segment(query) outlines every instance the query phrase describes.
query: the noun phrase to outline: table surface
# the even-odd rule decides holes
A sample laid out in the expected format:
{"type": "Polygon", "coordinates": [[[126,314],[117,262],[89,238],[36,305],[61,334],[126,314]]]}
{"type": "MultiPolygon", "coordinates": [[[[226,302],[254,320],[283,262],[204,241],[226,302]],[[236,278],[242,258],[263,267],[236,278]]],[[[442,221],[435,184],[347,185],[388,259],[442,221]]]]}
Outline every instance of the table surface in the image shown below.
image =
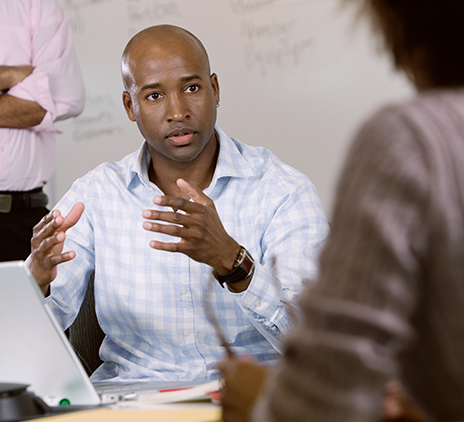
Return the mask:
{"type": "Polygon", "coordinates": [[[127,422],[125,421],[135,422],[221,422],[221,407],[212,403],[179,403],[181,404],[158,405],[148,408],[145,406],[139,409],[134,409],[102,408],[91,410],[70,413],[39,419],[40,422],[127,422]]]}

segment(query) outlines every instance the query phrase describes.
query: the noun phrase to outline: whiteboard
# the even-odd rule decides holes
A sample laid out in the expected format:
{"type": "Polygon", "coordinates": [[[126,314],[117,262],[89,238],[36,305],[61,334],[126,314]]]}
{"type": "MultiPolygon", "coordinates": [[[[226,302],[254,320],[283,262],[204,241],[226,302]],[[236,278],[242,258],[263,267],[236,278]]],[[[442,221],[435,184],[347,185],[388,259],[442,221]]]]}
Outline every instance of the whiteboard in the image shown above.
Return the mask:
{"type": "Polygon", "coordinates": [[[57,137],[57,164],[53,180],[48,188],[53,204],[67,191],[73,181],[102,162],[120,159],[140,146],[142,138],[135,124],[128,120],[122,104],[122,85],[119,65],[121,54],[130,37],[142,29],[160,23],[168,23],[185,27],[201,39],[209,53],[213,72],[218,75],[221,93],[221,104],[218,110],[218,123],[227,134],[249,144],[267,147],[281,159],[309,176],[318,190],[326,212],[331,214],[335,186],[347,147],[356,129],[365,118],[383,103],[399,100],[412,94],[406,80],[394,72],[387,56],[379,54],[366,22],[355,25],[352,11],[340,7],[342,1],[336,0],[58,0],[67,12],[72,24],[75,46],[80,60],[87,92],[86,105],[81,117],[58,123],[58,127],[63,133],[57,137]]]}

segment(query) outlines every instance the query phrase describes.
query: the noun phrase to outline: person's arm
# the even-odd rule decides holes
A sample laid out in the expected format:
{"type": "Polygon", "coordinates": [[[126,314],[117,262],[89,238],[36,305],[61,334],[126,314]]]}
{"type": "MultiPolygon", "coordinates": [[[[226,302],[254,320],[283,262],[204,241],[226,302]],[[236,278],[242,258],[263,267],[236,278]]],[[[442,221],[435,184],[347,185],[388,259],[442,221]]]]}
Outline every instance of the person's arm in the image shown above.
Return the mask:
{"type": "Polygon", "coordinates": [[[414,131],[393,113],[376,117],[361,133],[352,150],[340,180],[330,234],[321,257],[320,275],[314,287],[306,289],[300,300],[302,310],[300,322],[295,330],[286,339],[282,364],[269,384],[265,395],[255,409],[255,421],[329,422],[341,420],[363,422],[379,420],[385,383],[396,375],[397,363],[396,358],[412,334],[410,318],[416,307],[419,290],[417,272],[420,268],[418,258],[424,255],[429,199],[429,169],[422,148],[414,138],[414,131]]]}
{"type": "MultiPolygon", "coordinates": [[[[238,357],[232,356],[221,362],[218,365],[223,381],[220,398],[222,410],[222,422],[247,422],[251,421],[253,409],[272,371],[268,368],[261,365],[248,356],[242,356],[238,357]]],[[[430,422],[427,418],[408,398],[397,382],[391,382],[386,385],[382,406],[382,418],[378,422],[430,422]]]]}
{"type": "MultiPolygon", "coordinates": [[[[83,110],[85,95],[82,77],[72,41],[72,35],[68,19],[61,7],[53,0],[42,0],[41,7],[33,8],[31,13],[32,31],[32,73],[8,89],[7,95],[36,104],[46,111],[42,120],[30,128],[35,131],[56,131],[53,122],[80,114],[83,110]]],[[[16,122],[16,127],[26,127],[25,123],[16,122]]],[[[11,99],[5,98],[2,100],[11,101],[11,99]]],[[[25,108],[25,102],[20,105],[25,108]]],[[[33,124],[38,119],[32,119],[33,124]]]]}
{"type": "MultiPolygon", "coordinates": [[[[255,270],[248,279],[238,283],[239,289],[228,288],[233,296],[257,330],[266,338],[277,351],[281,351],[281,336],[293,327],[291,307],[305,282],[316,276],[318,254],[328,231],[328,225],[316,191],[307,178],[295,178],[294,183],[270,187],[274,191],[279,188],[279,194],[275,195],[278,205],[270,211],[267,203],[265,207],[271,221],[260,235],[265,257],[261,252],[249,250],[255,261],[255,270]]],[[[189,195],[193,202],[184,199],[161,196],[155,198],[156,204],[181,210],[185,213],[169,211],[144,210],[143,215],[147,220],[144,224],[145,230],[162,233],[181,238],[180,242],[167,243],[151,241],[151,247],[162,250],[184,253],[193,259],[207,264],[220,274],[231,270],[241,246],[225,232],[212,200],[202,193],[185,185],[185,193],[192,189],[189,195]],[[165,222],[170,224],[159,224],[156,220],[165,222]]]]}
{"type": "Polygon", "coordinates": [[[33,256],[36,260],[32,263],[37,266],[31,270],[40,287],[50,285],[50,293],[45,299],[45,304],[53,314],[58,323],[64,331],[72,324],[78,313],[85,296],[90,276],[95,272],[95,256],[92,215],[93,211],[92,189],[87,179],[82,178],[75,181],[68,192],[59,200],[51,214],[52,219],[44,217],[49,221],[36,231],[35,235],[35,243],[32,247],[33,252],[28,259],[28,263],[33,256]]]}
{"type": "Polygon", "coordinates": [[[255,269],[252,281],[245,292],[232,295],[244,311],[250,321],[278,352],[282,351],[282,337],[292,330],[299,311],[296,303],[304,285],[311,284],[317,275],[319,253],[326,238],[329,228],[317,191],[306,177],[297,176],[289,180],[281,179],[271,185],[273,194],[264,196],[269,199],[262,202],[266,204],[266,226],[260,228],[260,250],[255,251],[255,269]]]}
{"type": "Polygon", "coordinates": [[[0,91],[6,91],[23,80],[24,79],[31,74],[34,68],[28,65],[24,66],[8,66],[0,65],[0,91]]]}
{"type": "Polygon", "coordinates": [[[44,117],[46,112],[40,105],[35,102],[22,99],[7,94],[8,90],[19,83],[31,74],[33,70],[33,66],[0,66],[0,90],[3,94],[0,94],[0,127],[7,128],[28,128],[40,124],[44,117]]]}
{"type": "Polygon", "coordinates": [[[32,127],[38,125],[42,122],[46,112],[38,103],[11,96],[7,94],[2,94],[0,97],[0,127],[7,128],[13,128],[20,129],[32,127]]]}

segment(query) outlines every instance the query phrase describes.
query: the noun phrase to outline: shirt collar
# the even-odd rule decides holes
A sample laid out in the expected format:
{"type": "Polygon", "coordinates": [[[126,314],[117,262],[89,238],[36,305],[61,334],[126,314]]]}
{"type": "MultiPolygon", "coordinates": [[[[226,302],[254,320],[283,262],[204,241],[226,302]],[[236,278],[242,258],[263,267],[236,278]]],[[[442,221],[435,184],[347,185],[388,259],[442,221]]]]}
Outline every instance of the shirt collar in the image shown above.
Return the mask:
{"type": "MultiPolygon", "coordinates": [[[[243,155],[244,144],[227,136],[223,130],[216,124],[215,129],[217,134],[220,147],[217,164],[210,187],[206,190],[211,191],[219,179],[224,178],[246,178],[254,175],[253,167],[243,155]]],[[[153,189],[153,184],[149,182],[148,173],[148,167],[151,161],[150,154],[147,142],[144,141],[138,151],[134,153],[136,158],[127,174],[126,181],[126,186],[129,188],[132,183],[136,183],[136,179],[150,189],[153,189]]]]}
{"type": "Polygon", "coordinates": [[[139,183],[141,183],[149,189],[153,189],[154,185],[149,181],[148,172],[148,167],[151,161],[150,153],[147,142],[145,140],[137,151],[133,153],[135,159],[129,169],[129,171],[126,175],[126,186],[129,190],[131,186],[134,186],[139,183]]]}
{"type": "Polygon", "coordinates": [[[218,136],[220,147],[217,165],[213,177],[213,181],[225,177],[249,177],[253,175],[253,168],[243,154],[244,144],[226,135],[216,124],[215,129],[218,136]]]}

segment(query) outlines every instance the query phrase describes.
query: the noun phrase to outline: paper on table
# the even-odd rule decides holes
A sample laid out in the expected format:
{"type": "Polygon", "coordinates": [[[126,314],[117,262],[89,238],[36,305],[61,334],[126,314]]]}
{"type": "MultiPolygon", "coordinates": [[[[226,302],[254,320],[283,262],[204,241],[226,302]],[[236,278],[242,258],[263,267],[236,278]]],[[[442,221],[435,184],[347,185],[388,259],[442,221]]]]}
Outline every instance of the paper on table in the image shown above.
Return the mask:
{"type": "Polygon", "coordinates": [[[112,409],[166,409],[177,406],[182,406],[207,407],[217,400],[212,401],[212,394],[216,399],[220,386],[220,381],[214,380],[186,388],[170,390],[162,390],[156,393],[139,394],[134,400],[122,400],[112,405],[112,409]]]}
{"type": "Polygon", "coordinates": [[[144,394],[139,394],[137,400],[140,402],[165,403],[170,403],[184,401],[200,400],[211,399],[211,394],[220,390],[220,382],[217,380],[202,383],[202,384],[187,388],[178,389],[162,391],[158,393],[144,394]]]}
{"type": "Polygon", "coordinates": [[[180,409],[170,410],[159,409],[155,410],[113,410],[108,408],[77,412],[54,416],[49,418],[41,418],[40,422],[128,422],[126,421],[138,422],[221,422],[221,408],[213,406],[206,408],[196,408],[188,407],[180,409]]]}

